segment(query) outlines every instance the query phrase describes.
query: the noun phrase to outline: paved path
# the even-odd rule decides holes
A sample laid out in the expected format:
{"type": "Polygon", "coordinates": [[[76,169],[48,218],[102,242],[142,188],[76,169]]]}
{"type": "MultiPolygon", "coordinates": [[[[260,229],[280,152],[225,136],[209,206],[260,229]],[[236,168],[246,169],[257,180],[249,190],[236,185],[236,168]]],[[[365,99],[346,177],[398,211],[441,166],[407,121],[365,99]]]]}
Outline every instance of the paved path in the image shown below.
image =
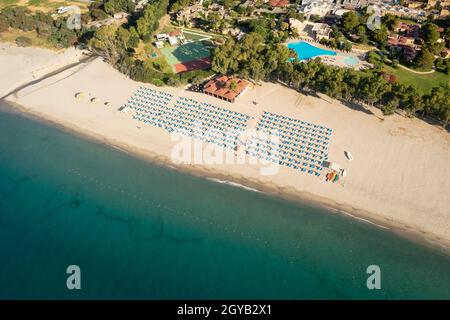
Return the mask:
{"type": "MultiPolygon", "coordinates": [[[[416,74],[431,74],[435,72],[435,70],[434,69],[429,71],[416,71],[407,67],[402,65],[399,63],[400,64],[396,64],[400,67],[406,70],[416,74]]],[[[390,59],[386,59],[387,61],[392,63],[392,60],[390,59]]]]}
{"type": "Polygon", "coordinates": [[[400,67],[409,71],[416,74],[430,74],[435,72],[435,70],[434,69],[429,71],[416,71],[400,64],[397,65],[400,66],[400,67]]]}

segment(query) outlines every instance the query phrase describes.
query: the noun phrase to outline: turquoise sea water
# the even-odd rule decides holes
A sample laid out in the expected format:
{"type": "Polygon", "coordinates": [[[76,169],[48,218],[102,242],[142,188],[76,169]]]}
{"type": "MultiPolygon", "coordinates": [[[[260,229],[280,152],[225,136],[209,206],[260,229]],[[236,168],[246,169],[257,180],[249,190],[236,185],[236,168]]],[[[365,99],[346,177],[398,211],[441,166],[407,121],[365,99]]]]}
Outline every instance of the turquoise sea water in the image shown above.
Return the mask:
{"type": "Polygon", "coordinates": [[[302,41],[298,42],[288,44],[288,48],[293,50],[297,53],[298,57],[299,60],[303,60],[313,58],[317,56],[324,55],[336,55],[336,52],[330,50],[326,50],[312,45],[306,42],[302,41]]]}
{"type": "Polygon", "coordinates": [[[15,115],[0,112],[0,298],[208,298],[272,298],[276,299],[329,298],[389,298],[450,298],[450,258],[438,252],[410,242],[382,229],[310,206],[294,204],[254,192],[183,174],[176,171],[147,163],[101,145],[86,141],[46,125],[15,115]],[[82,290],[77,291],[66,290],[66,267],[74,264],[80,266],[82,290]],[[373,264],[381,267],[381,291],[371,291],[366,288],[366,267],[373,264]]]}

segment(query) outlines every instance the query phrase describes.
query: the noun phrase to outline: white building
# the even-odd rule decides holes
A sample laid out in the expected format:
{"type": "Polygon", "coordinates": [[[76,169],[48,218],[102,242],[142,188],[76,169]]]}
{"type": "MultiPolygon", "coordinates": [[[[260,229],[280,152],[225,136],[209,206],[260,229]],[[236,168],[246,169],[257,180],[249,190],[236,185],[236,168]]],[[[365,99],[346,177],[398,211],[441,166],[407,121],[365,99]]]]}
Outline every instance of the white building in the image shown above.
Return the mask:
{"type": "Polygon", "coordinates": [[[332,31],[331,27],[327,24],[321,23],[315,23],[308,21],[304,21],[302,22],[296,19],[289,19],[290,28],[296,31],[300,37],[305,37],[319,42],[322,38],[329,39],[332,31]]]}
{"type": "Polygon", "coordinates": [[[162,41],[157,41],[156,40],[155,45],[158,49],[164,48],[164,42],[162,41]]]}
{"type": "Polygon", "coordinates": [[[169,43],[171,46],[175,46],[178,45],[179,41],[178,37],[173,37],[169,36],[168,39],[169,43]]]}
{"type": "Polygon", "coordinates": [[[299,9],[299,13],[303,13],[306,15],[314,15],[322,17],[326,15],[330,12],[334,10],[336,8],[333,2],[335,0],[317,0],[313,1],[311,0],[307,0],[302,2],[302,4],[299,9]]]}
{"type": "Polygon", "coordinates": [[[129,14],[125,12],[118,12],[120,13],[115,13],[113,16],[114,19],[118,20],[123,19],[129,16],[129,14]]]}
{"type": "Polygon", "coordinates": [[[156,37],[158,41],[160,41],[165,40],[169,38],[168,34],[164,33],[160,34],[157,34],[156,37]]]}
{"type": "Polygon", "coordinates": [[[68,7],[60,6],[62,7],[58,7],[57,12],[58,14],[62,14],[67,12],[72,8],[70,7],[66,6],[68,7]]]}
{"type": "Polygon", "coordinates": [[[426,13],[424,10],[407,8],[402,6],[397,5],[383,4],[377,4],[373,6],[375,7],[379,10],[382,15],[389,14],[396,15],[394,16],[409,18],[418,19],[422,19],[426,17],[426,13]]]}
{"type": "Polygon", "coordinates": [[[323,23],[314,23],[312,30],[314,38],[316,41],[320,41],[322,39],[326,39],[328,40],[332,31],[331,27],[327,24],[323,23]]]}
{"type": "Polygon", "coordinates": [[[132,1],[136,4],[135,9],[136,11],[143,10],[145,6],[149,1],[150,0],[134,0],[132,1]]]}

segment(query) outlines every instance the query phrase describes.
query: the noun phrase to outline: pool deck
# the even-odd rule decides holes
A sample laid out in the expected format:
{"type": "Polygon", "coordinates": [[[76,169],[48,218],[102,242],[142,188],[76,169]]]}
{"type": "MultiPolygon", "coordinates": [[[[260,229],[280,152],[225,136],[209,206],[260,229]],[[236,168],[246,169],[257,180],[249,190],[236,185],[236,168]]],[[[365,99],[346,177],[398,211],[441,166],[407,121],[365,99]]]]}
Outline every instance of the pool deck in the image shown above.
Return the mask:
{"type": "Polygon", "coordinates": [[[352,68],[356,70],[362,70],[370,67],[370,64],[365,61],[364,61],[362,57],[356,54],[352,53],[342,53],[340,52],[336,54],[338,55],[332,56],[320,56],[321,60],[323,63],[337,66],[341,67],[352,68]],[[350,57],[354,57],[356,60],[355,64],[349,65],[345,60],[350,57]]]}

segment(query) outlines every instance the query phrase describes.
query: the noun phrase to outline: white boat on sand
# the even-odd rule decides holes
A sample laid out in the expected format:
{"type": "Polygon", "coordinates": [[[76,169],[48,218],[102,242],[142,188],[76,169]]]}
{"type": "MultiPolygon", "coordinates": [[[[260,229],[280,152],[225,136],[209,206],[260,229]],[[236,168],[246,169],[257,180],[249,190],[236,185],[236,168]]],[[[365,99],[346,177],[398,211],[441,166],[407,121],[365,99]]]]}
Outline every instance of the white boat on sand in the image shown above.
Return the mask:
{"type": "Polygon", "coordinates": [[[346,151],[344,151],[345,156],[347,157],[349,161],[352,161],[353,159],[353,157],[350,152],[346,151]]]}

